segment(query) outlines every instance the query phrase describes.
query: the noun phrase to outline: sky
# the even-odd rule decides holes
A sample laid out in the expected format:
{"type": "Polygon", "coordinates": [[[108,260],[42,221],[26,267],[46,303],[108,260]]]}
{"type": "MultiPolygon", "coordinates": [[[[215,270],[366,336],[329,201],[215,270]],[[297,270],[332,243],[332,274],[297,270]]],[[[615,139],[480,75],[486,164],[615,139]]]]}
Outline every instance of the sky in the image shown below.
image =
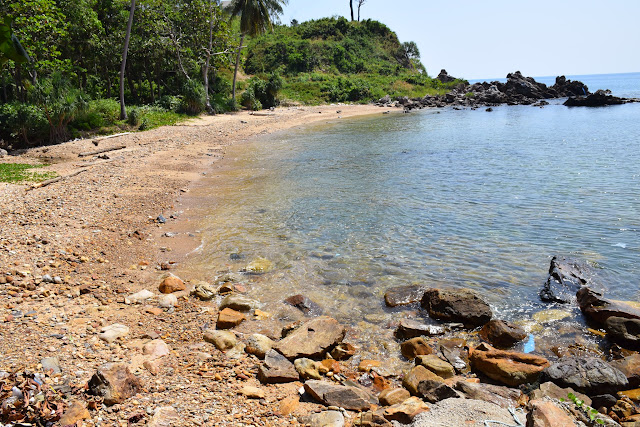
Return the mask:
{"type": "MultiPolygon", "coordinates": [[[[436,76],[442,68],[454,76],[469,79],[488,79],[505,77],[507,73],[519,70],[528,77],[640,72],[640,0],[444,0],[366,0],[361,9],[361,19],[374,19],[384,23],[397,33],[401,42],[414,41],[418,44],[422,61],[430,76],[436,76]]],[[[290,0],[281,18],[283,24],[296,18],[299,22],[330,16],[349,16],[349,0],[290,0]]]]}

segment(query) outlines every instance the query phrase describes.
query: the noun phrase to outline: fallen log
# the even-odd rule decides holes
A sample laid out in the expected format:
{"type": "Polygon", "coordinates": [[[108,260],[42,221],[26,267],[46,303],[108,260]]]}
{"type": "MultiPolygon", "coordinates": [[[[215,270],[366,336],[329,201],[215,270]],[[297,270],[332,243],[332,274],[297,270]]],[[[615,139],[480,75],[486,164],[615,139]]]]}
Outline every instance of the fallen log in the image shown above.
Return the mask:
{"type": "Polygon", "coordinates": [[[100,141],[107,139],[118,137],[130,134],[132,132],[123,132],[125,133],[120,133],[106,136],[98,138],[94,138],[92,141],[93,144],[97,146],[98,145],[100,141]]]}
{"type": "Polygon", "coordinates": [[[53,183],[58,182],[65,179],[76,176],[83,172],[89,170],[87,169],[81,169],[79,170],[67,175],[61,176],[44,181],[33,185],[29,188],[27,188],[27,191],[38,188],[41,188],[49,185],[53,183]]]}
{"type": "Polygon", "coordinates": [[[126,148],[126,147],[127,146],[123,145],[122,146],[118,146],[109,148],[106,148],[89,152],[85,152],[79,153],[78,157],[85,157],[103,153],[113,151],[120,150],[126,148]]]}

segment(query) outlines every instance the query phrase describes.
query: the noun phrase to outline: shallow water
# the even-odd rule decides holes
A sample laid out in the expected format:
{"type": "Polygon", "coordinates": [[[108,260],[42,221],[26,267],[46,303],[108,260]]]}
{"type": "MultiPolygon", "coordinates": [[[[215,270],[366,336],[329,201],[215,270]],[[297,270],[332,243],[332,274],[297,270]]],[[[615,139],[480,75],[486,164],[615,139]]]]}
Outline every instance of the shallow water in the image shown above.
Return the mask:
{"type": "MultiPolygon", "coordinates": [[[[301,292],[342,322],[359,326],[358,338],[376,348],[391,339],[390,324],[409,309],[384,308],[383,294],[389,287],[415,283],[427,286],[473,287],[489,301],[499,317],[517,320],[541,336],[555,334],[558,326],[535,327],[529,320],[534,312],[553,307],[540,302],[537,295],[545,279],[550,257],[556,254],[573,255],[592,262],[611,297],[638,301],[640,233],[640,103],[594,109],[565,107],[558,104],[539,109],[530,106],[498,107],[491,113],[480,110],[427,110],[405,115],[379,115],[309,126],[230,147],[221,165],[192,192],[190,217],[195,218],[203,244],[182,269],[207,280],[223,269],[238,270],[259,256],[275,262],[275,271],[255,278],[249,294],[265,303],[265,310],[278,312],[282,298],[301,292]]],[[[578,309],[570,308],[567,341],[573,341],[572,331],[584,328],[578,309]]]]}

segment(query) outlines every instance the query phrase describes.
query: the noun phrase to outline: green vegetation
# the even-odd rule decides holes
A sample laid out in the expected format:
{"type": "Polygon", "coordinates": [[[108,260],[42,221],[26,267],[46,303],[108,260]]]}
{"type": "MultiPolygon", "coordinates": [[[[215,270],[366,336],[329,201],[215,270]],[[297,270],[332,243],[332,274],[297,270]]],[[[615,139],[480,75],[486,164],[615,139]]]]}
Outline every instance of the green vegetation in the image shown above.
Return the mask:
{"type": "MultiPolygon", "coordinates": [[[[601,414],[595,409],[590,406],[586,405],[584,401],[580,399],[573,393],[568,393],[568,399],[574,403],[578,409],[582,410],[589,418],[592,424],[595,423],[595,424],[604,425],[604,419],[597,417],[601,414]]],[[[561,401],[565,401],[565,399],[560,399],[561,401]]]]}
{"type": "Polygon", "coordinates": [[[380,22],[369,20],[354,22],[335,17],[276,27],[273,32],[252,39],[249,43],[244,67],[246,72],[266,78],[267,74],[280,73],[283,78],[282,94],[285,99],[310,104],[330,102],[367,102],[378,99],[386,95],[414,97],[445,93],[459,82],[444,84],[429,77],[420,61],[420,54],[415,42],[401,43],[394,32],[380,22]]]}
{"type": "Polygon", "coordinates": [[[40,182],[54,177],[57,175],[52,172],[43,172],[41,173],[31,170],[43,167],[48,165],[33,165],[27,164],[8,163],[4,164],[0,164],[0,182],[4,182],[13,183],[26,181],[33,182],[40,182]]]}

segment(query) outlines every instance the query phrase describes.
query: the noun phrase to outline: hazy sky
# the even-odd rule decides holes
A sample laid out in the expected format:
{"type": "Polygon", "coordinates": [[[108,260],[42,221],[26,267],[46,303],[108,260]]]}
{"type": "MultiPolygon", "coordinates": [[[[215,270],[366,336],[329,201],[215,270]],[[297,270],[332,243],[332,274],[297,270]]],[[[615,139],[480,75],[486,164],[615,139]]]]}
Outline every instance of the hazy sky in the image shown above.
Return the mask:
{"type": "MultiPolygon", "coordinates": [[[[397,32],[401,41],[415,41],[420,49],[422,61],[430,75],[437,75],[442,67],[452,75],[469,79],[505,77],[507,73],[518,70],[529,76],[537,76],[640,72],[640,0],[509,0],[394,0],[367,0],[362,7],[362,18],[379,20],[397,32]]],[[[349,0],[290,0],[282,19],[282,23],[288,23],[294,18],[300,21],[335,15],[349,16],[349,0]]]]}

